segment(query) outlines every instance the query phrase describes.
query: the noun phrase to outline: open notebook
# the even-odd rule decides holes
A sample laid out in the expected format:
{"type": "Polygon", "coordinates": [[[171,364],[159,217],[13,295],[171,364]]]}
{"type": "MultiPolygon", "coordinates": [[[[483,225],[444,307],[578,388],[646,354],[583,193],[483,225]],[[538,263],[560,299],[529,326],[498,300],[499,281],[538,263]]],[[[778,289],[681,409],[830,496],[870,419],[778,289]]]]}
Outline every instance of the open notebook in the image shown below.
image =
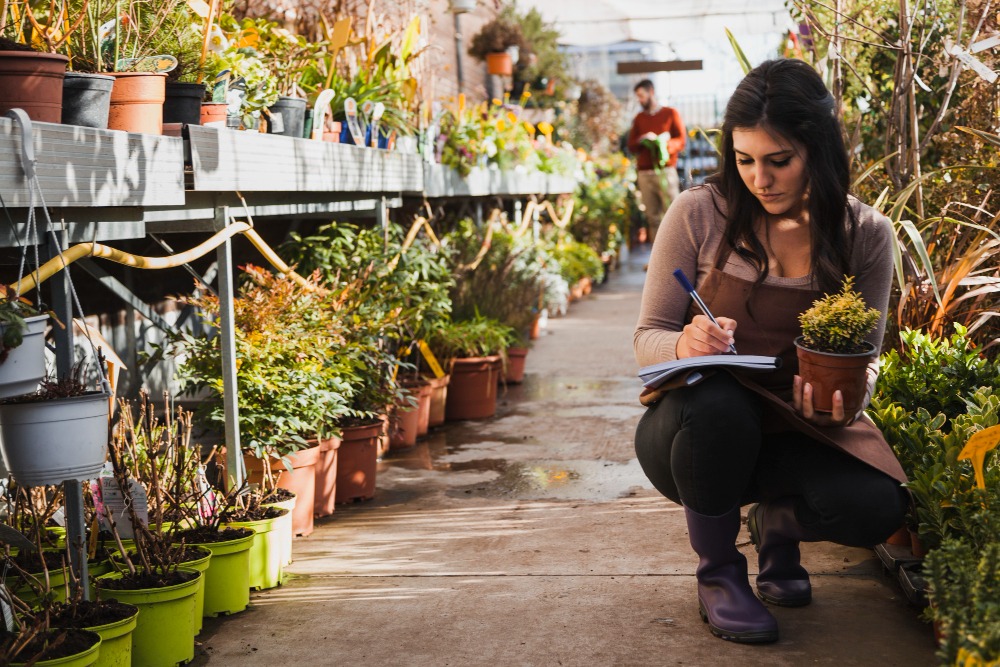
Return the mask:
{"type": "MultiPolygon", "coordinates": [[[[647,389],[655,389],[665,382],[685,373],[694,372],[709,368],[727,367],[743,371],[758,372],[773,371],[781,366],[781,359],[777,357],[754,355],[739,355],[725,354],[692,357],[665,362],[644,367],[637,373],[647,389]]],[[[689,384],[693,384],[700,377],[693,374],[689,379],[689,384]]]]}

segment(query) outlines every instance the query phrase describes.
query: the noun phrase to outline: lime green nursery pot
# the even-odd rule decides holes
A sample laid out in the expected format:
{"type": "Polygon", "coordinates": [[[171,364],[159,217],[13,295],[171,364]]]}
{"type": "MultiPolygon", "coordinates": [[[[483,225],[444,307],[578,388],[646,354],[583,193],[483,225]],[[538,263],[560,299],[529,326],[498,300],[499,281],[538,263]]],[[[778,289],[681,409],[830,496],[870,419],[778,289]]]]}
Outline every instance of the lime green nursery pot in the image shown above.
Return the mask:
{"type": "Polygon", "coordinates": [[[186,663],[194,658],[195,617],[196,596],[204,573],[186,567],[181,567],[176,571],[190,575],[186,581],[166,587],[130,590],[106,588],[107,582],[121,578],[123,573],[115,572],[98,577],[102,598],[113,598],[140,608],[137,623],[132,635],[132,664],[147,667],[173,667],[179,663],[186,663]]]}

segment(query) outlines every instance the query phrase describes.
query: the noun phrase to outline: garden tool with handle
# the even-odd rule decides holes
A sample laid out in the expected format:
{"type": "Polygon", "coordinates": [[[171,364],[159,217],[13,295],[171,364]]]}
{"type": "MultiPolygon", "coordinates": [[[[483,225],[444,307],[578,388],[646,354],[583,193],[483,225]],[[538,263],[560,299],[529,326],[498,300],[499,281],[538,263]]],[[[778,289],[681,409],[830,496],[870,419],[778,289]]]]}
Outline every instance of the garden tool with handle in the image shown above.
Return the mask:
{"type": "Polygon", "coordinates": [[[332,89],[325,89],[318,95],[314,105],[312,117],[313,121],[312,136],[313,140],[323,140],[323,135],[326,115],[335,93],[332,89]]]}
{"type": "Polygon", "coordinates": [[[347,124],[354,143],[356,146],[364,146],[364,133],[360,125],[358,107],[356,100],[352,97],[348,97],[345,101],[344,105],[347,124]]]}

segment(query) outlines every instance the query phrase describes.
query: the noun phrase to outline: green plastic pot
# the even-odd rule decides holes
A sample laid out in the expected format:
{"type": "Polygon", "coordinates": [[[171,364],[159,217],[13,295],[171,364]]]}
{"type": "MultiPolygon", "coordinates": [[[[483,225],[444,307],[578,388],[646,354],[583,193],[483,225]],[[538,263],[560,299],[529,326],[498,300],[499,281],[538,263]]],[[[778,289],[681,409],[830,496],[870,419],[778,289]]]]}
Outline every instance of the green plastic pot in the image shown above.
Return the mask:
{"type": "Polygon", "coordinates": [[[246,609],[249,604],[250,594],[250,551],[256,536],[256,533],[245,537],[222,542],[196,544],[188,545],[202,547],[212,552],[212,557],[204,577],[205,582],[203,604],[203,616],[217,616],[237,613],[246,609]]]}
{"type": "MultiPolygon", "coordinates": [[[[200,552],[200,556],[195,559],[180,563],[181,567],[193,569],[203,573],[209,569],[212,553],[210,549],[199,545],[186,545],[200,552]]],[[[202,628],[202,624],[205,594],[205,577],[202,577],[196,594],[195,609],[195,635],[199,634],[202,628]]],[[[122,565],[120,569],[125,569],[124,561],[117,551],[111,558],[122,565]]],[[[129,549],[130,557],[133,555],[133,551],[129,549]]]]}
{"type": "Polygon", "coordinates": [[[210,562],[213,556],[213,552],[209,548],[192,545],[191,548],[197,549],[202,553],[201,557],[191,561],[181,563],[181,566],[201,572],[203,575],[199,580],[198,588],[195,597],[195,626],[194,631],[196,635],[200,634],[203,624],[206,584],[206,578],[204,575],[210,567],[210,562]]]}
{"type": "MultiPolygon", "coordinates": [[[[146,667],[173,667],[179,663],[186,663],[194,658],[195,599],[203,573],[186,567],[180,567],[177,571],[194,573],[195,577],[189,581],[164,588],[129,590],[112,590],[102,591],[102,596],[138,607],[140,611],[135,628],[132,633],[132,663],[146,667]]],[[[105,574],[98,579],[104,581],[121,578],[121,573],[105,574]]]]}
{"type": "MultiPolygon", "coordinates": [[[[38,661],[33,663],[34,667],[89,667],[97,664],[102,644],[100,635],[90,630],[80,630],[76,631],[92,635],[95,641],[93,645],[86,650],[74,655],[55,659],[38,661]]],[[[27,663],[12,663],[10,667],[22,667],[27,663]]]]}
{"type": "Polygon", "coordinates": [[[290,510],[287,514],[277,519],[277,521],[274,531],[280,536],[282,552],[282,565],[286,566],[292,563],[292,550],[294,538],[294,528],[293,515],[297,500],[297,496],[284,501],[273,503],[267,503],[262,506],[290,510]]]}
{"type": "Polygon", "coordinates": [[[101,641],[98,659],[94,664],[95,667],[130,667],[132,663],[132,634],[136,626],[139,613],[138,607],[131,617],[106,625],[90,627],[85,629],[95,632],[101,637],[101,641]]]}
{"type": "MultiPolygon", "coordinates": [[[[49,586],[55,602],[66,602],[66,589],[65,585],[67,573],[65,569],[51,569],[49,573],[49,586]]],[[[95,578],[111,571],[111,565],[107,559],[88,563],[88,572],[90,583],[89,587],[92,594],[96,591],[95,584],[95,578]]],[[[40,603],[41,599],[28,588],[24,587],[18,590],[18,596],[23,601],[33,606],[40,603]]],[[[32,573],[32,576],[40,582],[44,582],[45,576],[43,572],[32,573]]]]}
{"type": "Polygon", "coordinates": [[[283,533],[277,529],[278,523],[282,517],[290,514],[290,510],[282,509],[280,516],[256,521],[227,523],[226,527],[238,527],[251,528],[255,533],[250,551],[250,588],[256,590],[266,590],[280,585],[283,571],[283,565],[282,560],[285,549],[282,545],[283,533]]]}

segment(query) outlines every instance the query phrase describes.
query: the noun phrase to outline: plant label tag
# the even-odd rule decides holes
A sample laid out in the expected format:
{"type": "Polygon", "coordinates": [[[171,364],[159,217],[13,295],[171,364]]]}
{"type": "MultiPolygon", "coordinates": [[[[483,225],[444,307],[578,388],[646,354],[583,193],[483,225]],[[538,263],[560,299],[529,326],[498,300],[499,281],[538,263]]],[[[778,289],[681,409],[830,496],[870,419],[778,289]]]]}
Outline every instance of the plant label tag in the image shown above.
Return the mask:
{"type": "Polygon", "coordinates": [[[990,83],[995,83],[1000,76],[979,60],[960,48],[956,47],[952,49],[952,55],[965,65],[969,67],[980,77],[990,83]]]}
{"type": "Polygon", "coordinates": [[[970,46],[969,53],[977,53],[995,47],[1000,46],[1000,32],[992,36],[975,43],[970,46]]]}
{"type": "Polygon", "coordinates": [[[15,621],[12,605],[10,601],[10,593],[5,583],[0,583],[0,607],[7,632],[14,633],[17,629],[15,621]]]}
{"type": "Polygon", "coordinates": [[[283,116],[282,112],[272,112],[268,114],[270,118],[271,133],[278,134],[284,132],[283,116]]]}
{"type": "Polygon", "coordinates": [[[53,514],[51,518],[56,525],[60,527],[66,527],[66,522],[65,511],[64,507],[59,507],[53,514]]]}
{"type": "Polygon", "coordinates": [[[428,345],[423,339],[418,341],[418,346],[422,355],[437,379],[442,377],[446,374],[428,345]]]}
{"type": "Polygon", "coordinates": [[[203,0],[187,0],[188,7],[198,16],[203,19],[209,16],[210,6],[203,0]]]}
{"type": "Polygon", "coordinates": [[[135,529],[131,521],[130,504],[140,522],[144,526],[148,526],[148,507],[146,493],[142,485],[133,479],[129,479],[129,499],[122,492],[114,478],[101,478],[101,492],[104,510],[104,518],[110,515],[118,528],[119,537],[126,539],[135,539],[135,529]]]}

